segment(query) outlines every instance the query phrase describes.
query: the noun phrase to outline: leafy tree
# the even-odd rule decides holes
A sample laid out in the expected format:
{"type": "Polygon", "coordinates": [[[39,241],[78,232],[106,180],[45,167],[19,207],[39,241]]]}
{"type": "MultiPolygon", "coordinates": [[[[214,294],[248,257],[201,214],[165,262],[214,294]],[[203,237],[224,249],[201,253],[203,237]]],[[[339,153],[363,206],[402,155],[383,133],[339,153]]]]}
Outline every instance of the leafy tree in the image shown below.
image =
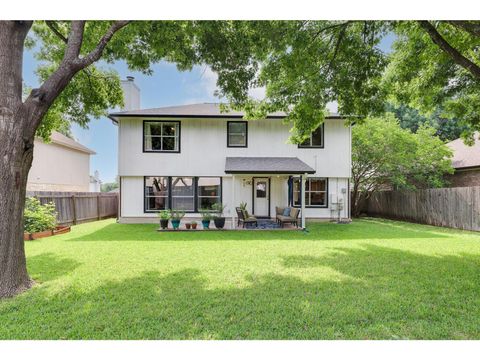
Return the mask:
{"type": "Polygon", "coordinates": [[[27,178],[32,160],[35,134],[48,138],[52,130],[61,128],[67,120],[86,127],[90,118],[105,115],[108,109],[122,104],[122,93],[118,76],[115,72],[95,65],[100,59],[109,64],[117,60],[124,60],[131,69],[151,74],[150,64],[163,60],[174,62],[180,70],[186,70],[197,64],[210,64],[214,70],[222,70],[219,82],[224,91],[234,93],[245,85],[250,74],[251,54],[260,53],[255,37],[249,36],[254,23],[223,21],[49,21],[0,21],[0,145],[0,234],[0,298],[13,295],[32,286],[27,272],[23,240],[23,213],[27,178]],[[40,65],[37,72],[41,85],[22,97],[22,61],[25,47],[32,47],[35,41],[40,65]]]}
{"type": "Polygon", "coordinates": [[[438,137],[434,136],[435,129],[422,124],[415,134],[406,129],[402,129],[392,113],[388,113],[384,117],[370,118],[366,119],[364,123],[352,127],[352,180],[353,184],[352,203],[352,216],[358,216],[362,208],[363,201],[368,199],[375,191],[391,188],[400,189],[411,189],[429,187],[441,187],[444,183],[444,174],[453,172],[450,159],[452,155],[450,150],[438,137]]]}
{"type": "Polygon", "coordinates": [[[387,103],[385,111],[394,113],[396,118],[399,120],[399,123],[402,128],[411,130],[415,134],[421,125],[428,125],[436,130],[435,135],[444,141],[450,141],[459,138],[463,132],[468,130],[468,125],[461,125],[459,121],[455,119],[450,119],[441,117],[441,110],[436,110],[430,117],[423,116],[418,110],[405,105],[394,106],[393,104],[387,103]]]}
{"type": "Polygon", "coordinates": [[[478,49],[480,45],[480,22],[454,21],[409,21],[394,23],[393,29],[397,35],[397,39],[393,45],[393,51],[383,81],[386,90],[397,104],[406,104],[421,111],[425,115],[430,116],[440,109],[439,116],[444,119],[454,119],[463,130],[461,135],[472,140],[472,133],[480,129],[480,61],[478,57],[478,49]]]}
{"type": "Polygon", "coordinates": [[[119,187],[118,182],[113,182],[111,183],[103,183],[101,186],[101,192],[108,192],[112,190],[120,188],[119,187]]]}

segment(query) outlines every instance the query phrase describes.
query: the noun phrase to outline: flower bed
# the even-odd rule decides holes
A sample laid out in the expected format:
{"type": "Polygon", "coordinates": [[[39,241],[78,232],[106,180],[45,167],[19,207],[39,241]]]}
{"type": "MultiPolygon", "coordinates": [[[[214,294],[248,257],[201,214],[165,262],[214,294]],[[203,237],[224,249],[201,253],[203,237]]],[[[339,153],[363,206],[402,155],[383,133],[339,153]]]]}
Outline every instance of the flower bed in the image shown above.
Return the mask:
{"type": "Polygon", "coordinates": [[[30,233],[25,232],[24,235],[24,240],[33,240],[37,239],[51,236],[70,232],[71,230],[70,226],[56,226],[55,229],[38,232],[30,233]]]}

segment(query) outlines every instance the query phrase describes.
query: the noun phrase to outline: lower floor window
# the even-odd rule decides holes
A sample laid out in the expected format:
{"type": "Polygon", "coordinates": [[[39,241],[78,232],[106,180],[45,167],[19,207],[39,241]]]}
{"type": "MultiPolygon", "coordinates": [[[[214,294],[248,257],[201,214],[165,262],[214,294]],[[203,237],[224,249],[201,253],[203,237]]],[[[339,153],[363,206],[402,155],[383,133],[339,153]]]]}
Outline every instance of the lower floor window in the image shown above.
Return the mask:
{"type": "MultiPolygon", "coordinates": [[[[328,179],[324,178],[307,178],[305,182],[305,206],[312,207],[327,207],[327,199],[328,179]]],[[[292,204],[295,206],[301,206],[301,182],[300,178],[293,178],[292,204]]]]}
{"type": "Polygon", "coordinates": [[[156,212],[162,210],[169,209],[182,210],[186,212],[197,212],[201,209],[209,209],[216,203],[221,203],[221,177],[145,177],[145,212],[156,212]]]}

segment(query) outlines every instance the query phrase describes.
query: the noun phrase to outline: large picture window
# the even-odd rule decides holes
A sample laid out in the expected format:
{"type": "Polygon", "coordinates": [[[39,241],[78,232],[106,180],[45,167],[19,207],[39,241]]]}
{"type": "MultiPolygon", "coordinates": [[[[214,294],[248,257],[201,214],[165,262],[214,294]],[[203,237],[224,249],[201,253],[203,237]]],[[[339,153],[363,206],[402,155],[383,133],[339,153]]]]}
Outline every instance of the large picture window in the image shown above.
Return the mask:
{"type": "Polygon", "coordinates": [[[172,177],[171,187],[172,209],[182,210],[194,212],[195,208],[195,203],[194,178],[190,177],[172,177]]]}
{"type": "Polygon", "coordinates": [[[227,147],[247,147],[248,143],[248,125],[247,121],[228,121],[227,124],[227,147]]]}
{"type": "Polygon", "coordinates": [[[197,191],[198,199],[198,209],[208,209],[212,207],[216,203],[221,203],[221,178],[216,178],[202,177],[198,179],[197,191]]]}
{"type": "MultiPolygon", "coordinates": [[[[305,207],[328,207],[328,202],[327,198],[328,194],[328,179],[324,178],[307,178],[305,184],[305,207]]],[[[293,186],[292,197],[293,195],[292,204],[295,206],[301,206],[301,182],[300,178],[294,178],[293,182],[293,186]]]]}
{"type": "Polygon", "coordinates": [[[323,148],[324,146],[324,124],[322,123],[317,129],[312,132],[309,138],[308,138],[302,143],[297,146],[300,148],[323,148]]]}
{"type": "Polygon", "coordinates": [[[163,210],[169,208],[169,181],[168,177],[147,177],[145,180],[145,211],[156,211],[163,210]]]}
{"type": "Polygon", "coordinates": [[[145,177],[145,212],[155,212],[166,209],[171,209],[182,210],[186,212],[197,212],[201,209],[210,209],[214,204],[222,201],[221,187],[222,183],[220,177],[145,177]]]}
{"type": "Polygon", "coordinates": [[[176,121],[168,122],[170,121],[144,121],[144,151],[149,152],[180,152],[180,122],[176,121]]]}

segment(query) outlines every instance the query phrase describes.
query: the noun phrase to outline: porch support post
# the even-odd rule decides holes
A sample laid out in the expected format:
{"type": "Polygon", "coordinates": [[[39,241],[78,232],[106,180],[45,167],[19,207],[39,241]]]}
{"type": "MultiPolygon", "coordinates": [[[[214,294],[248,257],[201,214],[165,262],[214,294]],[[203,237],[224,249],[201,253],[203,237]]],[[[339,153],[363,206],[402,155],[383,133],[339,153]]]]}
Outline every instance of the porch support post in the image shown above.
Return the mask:
{"type": "Polygon", "coordinates": [[[301,176],[301,225],[302,229],[305,229],[306,227],[305,214],[305,191],[307,174],[306,172],[305,174],[301,176]]]}
{"type": "Polygon", "coordinates": [[[232,174],[232,190],[231,188],[232,194],[231,198],[232,200],[231,209],[233,210],[232,213],[232,220],[231,218],[232,224],[231,226],[233,230],[234,229],[236,228],[235,219],[235,213],[236,215],[235,206],[235,176],[236,175],[232,174]]]}

